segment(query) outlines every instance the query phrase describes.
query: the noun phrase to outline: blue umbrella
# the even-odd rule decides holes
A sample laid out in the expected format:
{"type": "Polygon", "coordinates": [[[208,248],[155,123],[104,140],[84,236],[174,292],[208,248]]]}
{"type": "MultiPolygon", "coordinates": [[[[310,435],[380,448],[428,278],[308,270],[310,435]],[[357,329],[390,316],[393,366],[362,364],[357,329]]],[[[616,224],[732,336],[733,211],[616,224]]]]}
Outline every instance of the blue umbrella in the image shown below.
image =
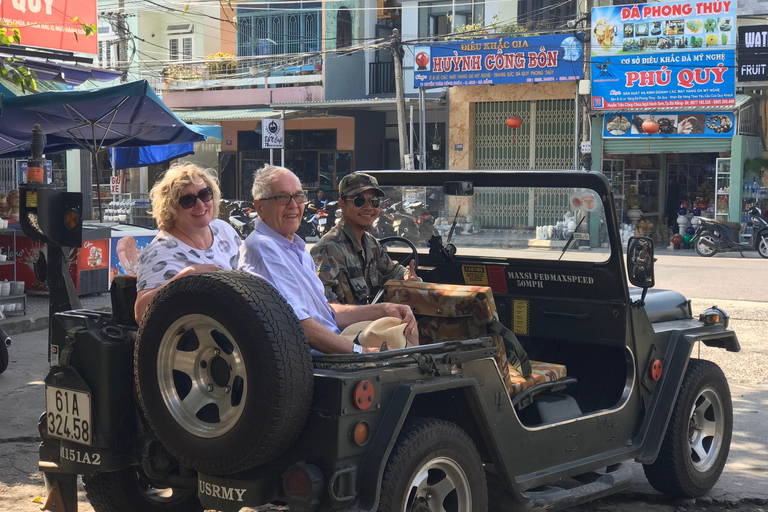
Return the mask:
{"type": "MultiPolygon", "coordinates": [[[[53,92],[3,99],[0,108],[0,157],[29,153],[32,131],[35,124],[39,124],[46,137],[46,152],[77,148],[86,149],[94,155],[104,148],[139,147],[204,141],[217,127],[192,127],[177,118],[162,102],[145,80],[109,87],[85,91],[71,91],[53,92]]],[[[100,172],[98,159],[94,157],[98,177],[100,172]]],[[[101,216],[101,199],[99,194],[99,210],[101,216]]],[[[222,137],[218,128],[218,138],[222,137]]]]}

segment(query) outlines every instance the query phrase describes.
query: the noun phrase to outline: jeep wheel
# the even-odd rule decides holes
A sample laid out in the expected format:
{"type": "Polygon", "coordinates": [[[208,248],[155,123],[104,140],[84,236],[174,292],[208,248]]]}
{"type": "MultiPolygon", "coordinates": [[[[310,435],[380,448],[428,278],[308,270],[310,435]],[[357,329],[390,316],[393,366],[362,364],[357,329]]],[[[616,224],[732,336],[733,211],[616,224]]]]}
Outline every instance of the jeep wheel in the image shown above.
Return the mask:
{"type": "Polygon", "coordinates": [[[136,384],[140,403],[155,434],[165,447],[181,464],[212,475],[236,472],[267,462],[280,454],[294,442],[307,419],[313,394],[313,373],[309,346],[301,326],[293,311],[278,292],[264,280],[249,273],[229,271],[194,275],[169,282],[154,298],[140,326],[135,353],[136,384]]]}
{"type": "Polygon", "coordinates": [[[387,463],[382,482],[379,512],[461,512],[466,511],[487,512],[487,488],[485,475],[480,456],[475,445],[466,432],[454,424],[443,420],[421,419],[406,425],[400,434],[387,463]]]}
{"type": "Polygon", "coordinates": [[[684,378],[680,392],[657,459],[652,465],[644,465],[644,470],[649,482],[656,490],[676,498],[693,498],[703,496],[715,485],[726,463],[732,435],[733,415],[730,390],[724,374],[718,366],[711,362],[703,360],[691,360],[684,378]]]}
{"type": "Polygon", "coordinates": [[[83,476],[83,482],[88,499],[96,512],[202,512],[203,508],[198,499],[196,489],[156,488],[150,483],[142,470],[137,465],[113,472],[99,473],[89,476],[83,476]]]}
{"type": "Polygon", "coordinates": [[[8,349],[4,341],[5,340],[0,340],[0,375],[7,369],[9,362],[9,354],[8,349]]]}
{"type": "Polygon", "coordinates": [[[699,236],[695,242],[694,248],[697,254],[703,257],[709,257],[714,256],[718,251],[704,244],[702,240],[706,239],[710,243],[717,246],[717,240],[714,234],[709,231],[705,231],[699,236]]]}

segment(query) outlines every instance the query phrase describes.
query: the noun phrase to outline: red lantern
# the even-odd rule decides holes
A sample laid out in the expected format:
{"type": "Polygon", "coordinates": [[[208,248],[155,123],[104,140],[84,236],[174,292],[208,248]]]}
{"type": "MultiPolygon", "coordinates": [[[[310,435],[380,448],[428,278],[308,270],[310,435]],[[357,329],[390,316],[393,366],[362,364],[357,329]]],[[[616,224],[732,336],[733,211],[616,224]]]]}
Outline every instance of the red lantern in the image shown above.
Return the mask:
{"type": "MultiPolygon", "coordinates": [[[[512,115],[506,119],[506,125],[510,128],[514,130],[515,130],[521,126],[523,121],[520,117],[516,115],[512,115]]],[[[513,145],[514,143],[514,138],[515,140],[514,131],[513,133],[513,145]]]]}
{"type": "Polygon", "coordinates": [[[654,134],[658,133],[660,127],[659,126],[658,122],[652,119],[646,119],[642,124],[642,130],[649,135],[649,154],[650,152],[650,136],[654,134]]]}

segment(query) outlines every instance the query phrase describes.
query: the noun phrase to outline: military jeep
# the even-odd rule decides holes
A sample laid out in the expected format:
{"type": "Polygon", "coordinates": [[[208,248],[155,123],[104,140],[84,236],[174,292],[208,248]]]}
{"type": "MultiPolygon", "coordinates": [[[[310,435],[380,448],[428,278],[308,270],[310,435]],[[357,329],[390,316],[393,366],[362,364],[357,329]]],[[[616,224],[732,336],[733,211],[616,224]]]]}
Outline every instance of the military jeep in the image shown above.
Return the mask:
{"type": "MultiPolygon", "coordinates": [[[[52,277],[49,375],[45,378],[47,411],[40,419],[40,464],[49,490],[46,509],[76,511],[76,477],[81,474],[88,498],[97,512],[232,510],[274,503],[299,511],[427,511],[558,510],[626,489],[633,481],[629,461],[642,463],[651,486],[673,497],[698,497],[714,487],[727,460],[732,432],[732,405],[727,380],[715,364],[690,357],[697,342],[731,351],[741,348],[723,310],[713,307],[694,318],[689,302],[677,292],[654,290],[653,241],[638,236],[623,247],[610,185],[603,175],[583,172],[374,172],[391,202],[423,201],[439,233],[428,240],[385,240],[390,255],[404,263],[414,257],[423,283],[389,281],[375,299],[410,305],[419,323],[421,346],[361,355],[312,355],[298,319],[279,293],[263,279],[239,271],[200,274],[171,282],[156,296],[140,326],[132,320],[136,279],[119,275],[112,285],[113,312],[81,310],[65,276],[52,277]]],[[[78,196],[31,184],[22,191],[25,231],[48,243],[54,262],[63,263],[67,247],[78,245],[78,196]]]]}

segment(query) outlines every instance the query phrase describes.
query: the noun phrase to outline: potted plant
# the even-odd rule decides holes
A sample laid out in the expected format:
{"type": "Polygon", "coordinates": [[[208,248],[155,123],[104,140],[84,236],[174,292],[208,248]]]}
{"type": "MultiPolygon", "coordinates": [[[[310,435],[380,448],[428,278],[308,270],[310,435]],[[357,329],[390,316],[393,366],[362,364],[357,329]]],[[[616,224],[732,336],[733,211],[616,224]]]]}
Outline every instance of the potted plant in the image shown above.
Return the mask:
{"type": "Polygon", "coordinates": [[[439,150],[441,146],[443,141],[439,134],[438,128],[436,123],[435,127],[435,131],[433,136],[431,139],[432,150],[437,151],[439,150]]]}

